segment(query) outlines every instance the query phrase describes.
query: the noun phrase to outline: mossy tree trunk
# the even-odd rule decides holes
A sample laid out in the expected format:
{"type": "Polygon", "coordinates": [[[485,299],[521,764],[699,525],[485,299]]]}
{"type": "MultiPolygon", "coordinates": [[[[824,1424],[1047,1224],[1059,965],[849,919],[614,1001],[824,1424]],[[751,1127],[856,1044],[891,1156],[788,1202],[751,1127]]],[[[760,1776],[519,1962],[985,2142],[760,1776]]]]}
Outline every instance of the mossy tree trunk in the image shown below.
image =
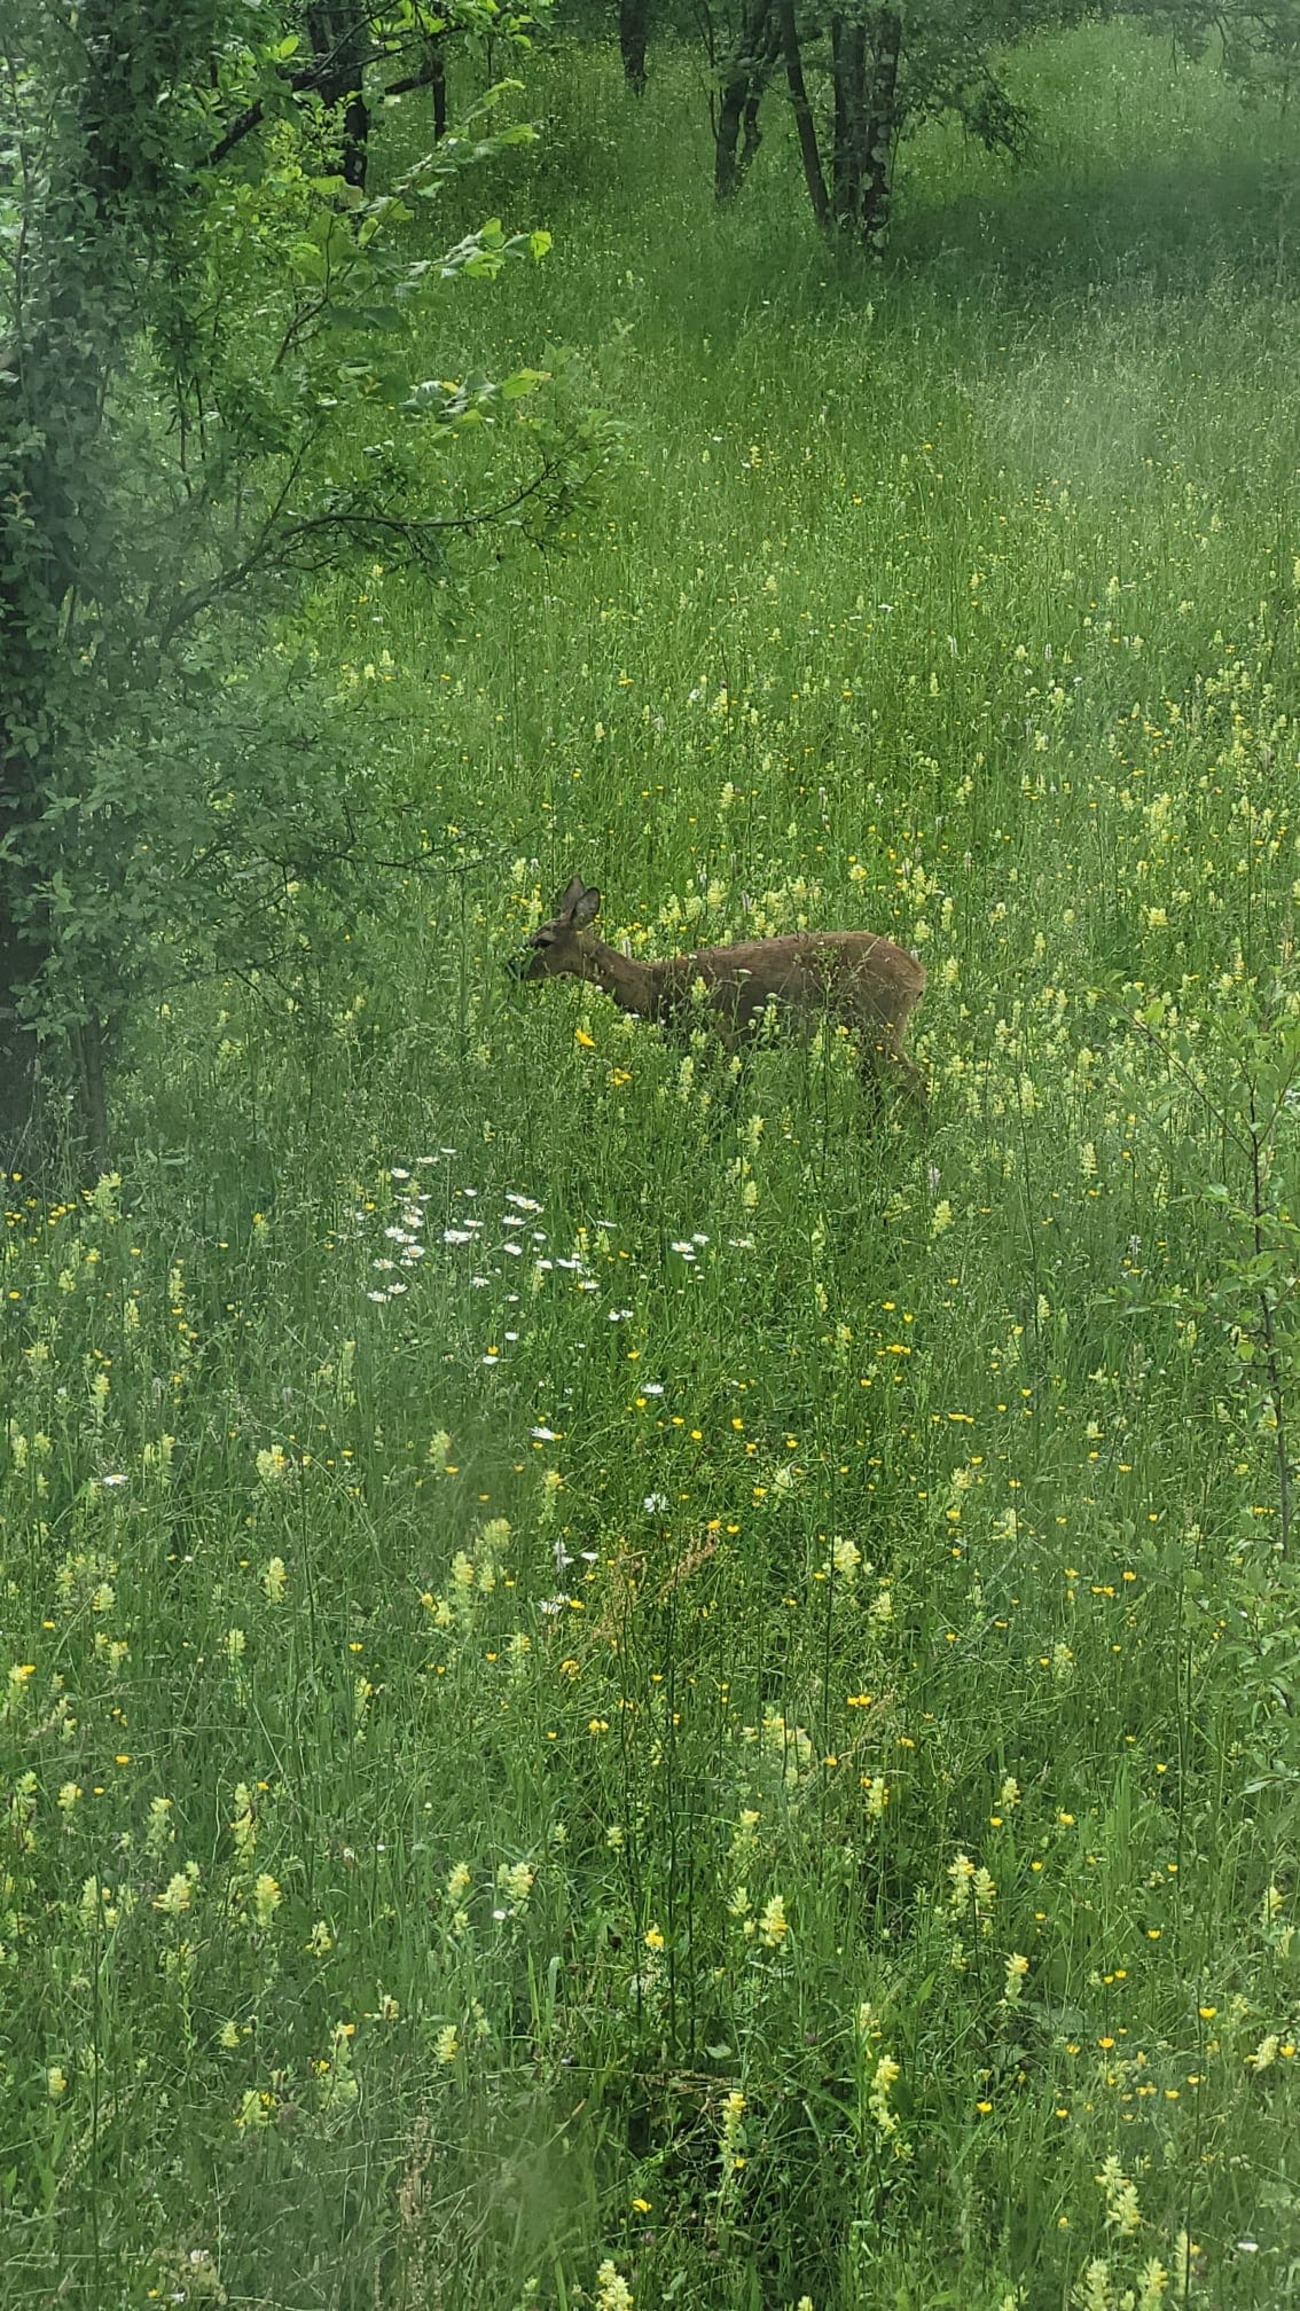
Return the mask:
{"type": "Polygon", "coordinates": [[[647,55],[650,15],[650,0],[619,0],[619,28],[620,48],[626,85],[636,94],[644,93],[647,74],[647,55]]]}
{"type": "Polygon", "coordinates": [[[368,161],[369,112],[364,91],[364,70],[371,46],[367,9],[356,0],[313,0],[307,11],[308,30],[318,62],[317,86],[324,104],[340,110],[342,125],[342,171],[346,184],[359,190],[365,190],[368,161]]]}
{"type": "Polygon", "coordinates": [[[781,49],[781,31],[770,0],[751,0],[743,21],[739,38],[723,75],[715,141],[715,196],[722,202],[734,196],[751,167],[761,141],[759,114],[762,97],[781,49]]]}

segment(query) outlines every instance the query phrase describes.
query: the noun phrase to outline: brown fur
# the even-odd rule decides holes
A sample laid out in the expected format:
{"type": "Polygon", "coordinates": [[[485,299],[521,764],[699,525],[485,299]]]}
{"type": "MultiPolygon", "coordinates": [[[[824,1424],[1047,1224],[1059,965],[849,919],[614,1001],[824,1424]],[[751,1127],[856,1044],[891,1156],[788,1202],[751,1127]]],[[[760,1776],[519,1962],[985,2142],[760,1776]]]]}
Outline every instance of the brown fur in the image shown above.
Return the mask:
{"type": "Polygon", "coordinates": [[[915,958],[880,935],[850,931],[788,935],[646,961],[630,958],[596,937],[588,928],[600,908],[600,893],[574,878],[558,903],[555,916],[532,935],[516,969],[525,980],[570,974],[597,985],[623,1009],[668,1027],[697,1015],[695,990],[702,982],[705,1010],[726,1049],[736,1051],[761,1028],[771,1004],[806,1039],[826,1017],[844,1025],[861,1039],[863,1069],[873,1082],[890,1079],[923,1107],[926,1096],[924,1079],[903,1051],[907,1023],[926,985],[926,970],[915,958]]]}

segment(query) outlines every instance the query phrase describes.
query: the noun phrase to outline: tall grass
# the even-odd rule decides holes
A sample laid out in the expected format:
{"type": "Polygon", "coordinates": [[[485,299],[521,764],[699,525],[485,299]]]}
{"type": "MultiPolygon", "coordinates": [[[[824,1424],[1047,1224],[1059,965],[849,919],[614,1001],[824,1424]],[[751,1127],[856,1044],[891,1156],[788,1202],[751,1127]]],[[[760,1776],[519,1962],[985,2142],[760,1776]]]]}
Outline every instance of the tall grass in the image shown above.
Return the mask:
{"type": "Polygon", "coordinates": [[[935,135],[915,151],[890,268],[841,268],[811,234],[776,130],[740,206],[712,213],[699,75],[670,56],[638,108],[606,55],[559,48],[538,67],[550,134],[493,191],[514,219],[555,228],[553,259],[449,316],[439,366],[566,344],[628,430],[608,495],[553,552],[505,558],[455,621],[384,571],[314,601],[307,626],[385,780],[418,792],[436,866],[377,891],[348,966],[305,950],[292,979],[178,1001],[141,1034],[121,1181],[51,1207],[12,1186],[0,1335],[4,1603],[0,2302],[276,2305],[861,2307],[1282,2306],[1298,2274],[1295,1575],[1279,1522],[1293,1423],[1297,419],[1294,161],[1274,126],[1114,27],[1034,49],[1018,67],[1045,107],[1038,167],[1017,177],[935,135]],[[646,952],[808,926],[877,928],[918,949],[931,972],[916,1048],[934,1083],[930,1130],[869,1122],[843,1045],[760,1053],[737,1086],[705,1041],[674,1048],[575,984],[519,990],[500,965],[573,871],[604,885],[606,926],[646,952]]]}

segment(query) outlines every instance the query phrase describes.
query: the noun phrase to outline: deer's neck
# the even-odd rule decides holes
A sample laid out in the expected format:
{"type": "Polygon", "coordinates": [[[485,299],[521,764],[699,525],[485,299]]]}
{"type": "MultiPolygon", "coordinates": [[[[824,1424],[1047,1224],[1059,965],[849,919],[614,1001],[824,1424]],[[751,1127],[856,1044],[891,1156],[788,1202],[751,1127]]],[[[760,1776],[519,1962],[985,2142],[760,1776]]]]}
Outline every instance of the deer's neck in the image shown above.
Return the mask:
{"type": "Polygon", "coordinates": [[[594,938],[583,949],[583,976],[596,984],[624,1011],[649,1018],[658,1018],[663,1007],[665,968],[664,961],[639,962],[594,938]]]}

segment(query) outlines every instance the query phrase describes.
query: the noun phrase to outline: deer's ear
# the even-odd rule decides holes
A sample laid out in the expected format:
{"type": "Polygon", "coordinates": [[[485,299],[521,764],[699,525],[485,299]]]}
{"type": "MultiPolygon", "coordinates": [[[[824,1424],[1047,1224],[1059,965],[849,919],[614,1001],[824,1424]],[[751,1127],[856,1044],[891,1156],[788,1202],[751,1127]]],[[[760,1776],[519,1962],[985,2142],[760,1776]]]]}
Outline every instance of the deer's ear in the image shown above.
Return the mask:
{"type": "Polygon", "coordinates": [[[572,918],[576,927],[585,927],[593,921],[600,910],[601,902],[601,893],[598,887],[587,887],[582,889],[572,908],[572,918]]]}
{"type": "Polygon", "coordinates": [[[554,910],[555,917],[562,917],[571,913],[584,894],[585,888],[581,878],[575,876],[557,900],[554,910]]]}

